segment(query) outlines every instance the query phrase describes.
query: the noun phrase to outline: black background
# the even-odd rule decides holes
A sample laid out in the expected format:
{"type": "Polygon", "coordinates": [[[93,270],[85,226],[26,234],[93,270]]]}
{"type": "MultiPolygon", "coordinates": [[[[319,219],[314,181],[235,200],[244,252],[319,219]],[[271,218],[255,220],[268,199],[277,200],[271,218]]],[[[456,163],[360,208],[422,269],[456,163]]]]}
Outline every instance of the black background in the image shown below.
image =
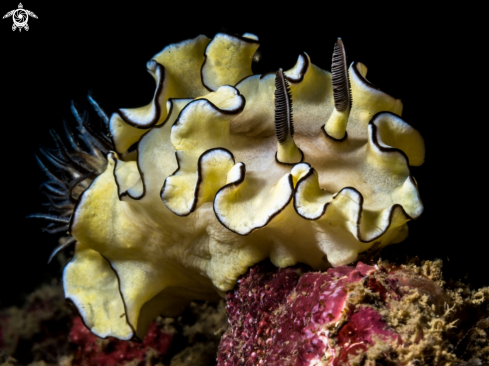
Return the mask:
{"type": "MultiPolygon", "coordinates": [[[[48,134],[50,127],[60,130],[62,119],[68,115],[71,100],[83,101],[88,90],[109,114],[119,107],[137,107],[148,103],[154,91],[154,82],[145,69],[146,62],[166,45],[204,34],[211,38],[220,31],[240,34],[250,32],[260,36],[262,60],[254,68],[255,74],[293,66],[299,53],[304,51],[309,54],[313,63],[329,71],[335,37],[342,36],[350,61],[361,61],[369,67],[368,79],[387,93],[404,102],[403,118],[424,135],[427,150],[425,165],[411,170],[418,183],[426,210],[420,219],[410,223],[410,239],[386,250],[401,256],[416,255],[423,259],[443,258],[447,278],[467,278],[476,286],[489,285],[487,266],[487,218],[486,179],[483,174],[487,169],[487,135],[485,131],[484,92],[477,89],[484,77],[481,41],[458,25],[464,15],[430,14],[425,11],[409,14],[382,9],[385,13],[362,14],[355,20],[351,14],[329,9],[307,7],[278,11],[276,15],[264,14],[263,9],[242,3],[230,3],[225,7],[203,3],[197,6],[187,3],[134,3],[126,7],[117,3],[106,8],[86,3],[58,4],[26,1],[22,4],[37,15],[38,19],[29,19],[29,31],[12,31],[12,18],[0,20],[1,57],[0,62],[1,82],[0,123],[2,128],[1,181],[2,235],[0,245],[0,307],[18,302],[43,281],[61,277],[61,269],[57,263],[46,265],[49,254],[57,242],[55,237],[41,232],[42,222],[24,218],[28,214],[42,211],[40,204],[46,201],[37,188],[44,179],[33,158],[39,144],[52,146],[48,134]]],[[[3,1],[0,6],[2,15],[18,7],[15,1],[3,1]]]]}

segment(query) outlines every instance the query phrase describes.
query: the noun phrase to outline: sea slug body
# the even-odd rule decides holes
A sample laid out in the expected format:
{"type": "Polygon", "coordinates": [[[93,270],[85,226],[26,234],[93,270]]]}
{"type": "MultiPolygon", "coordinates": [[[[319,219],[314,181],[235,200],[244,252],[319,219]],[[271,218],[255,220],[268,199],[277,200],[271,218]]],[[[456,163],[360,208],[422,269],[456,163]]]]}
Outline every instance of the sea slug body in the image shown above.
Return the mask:
{"type": "MultiPolygon", "coordinates": [[[[119,109],[108,119],[92,99],[92,105],[106,123],[111,138],[89,139],[97,156],[92,175],[72,174],[85,184],[73,198],[69,231],[76,245],[75,254],[64,270],[63,281],[66,297],[76,305],[87,327],[99,337],[113,336],[125,340],[143,338],[151,321],[158,314],[174,316],[193,299],[213,299],[234,287],[238,278],[255,264],[269,258],[274,265],[282,268],[302,262],[317,270],[344,265],[355,261],[359,252],[401,241],[407,237],[407,221],[418,218],[423,209],[416,183],[408,167],[422,165],[424,158],[424,142],[419,132],[401,119],[402,103],[381,91],[366,80],[366,65],[354,61],[348,68],[342,40],[334,48],[332,74],[314,65],[307,54],[300,54],[296,65],[289,70],[263,75],[252,75],[251,62],[259,45],[257,36],[247,33],[242,36],[219,33],[211,40],[204,36],[167,46],[146,65],[156,84],[154,96],[149,105],[134,109],[119,109]]],[[[44,216],[66,226],[68,217],[44,216]]],[[[71,157],[67,153],[56,160],[60,164],[71,157]]],[[[80,136],[93,133],[87,130],[80,127],[80,136]]]]}

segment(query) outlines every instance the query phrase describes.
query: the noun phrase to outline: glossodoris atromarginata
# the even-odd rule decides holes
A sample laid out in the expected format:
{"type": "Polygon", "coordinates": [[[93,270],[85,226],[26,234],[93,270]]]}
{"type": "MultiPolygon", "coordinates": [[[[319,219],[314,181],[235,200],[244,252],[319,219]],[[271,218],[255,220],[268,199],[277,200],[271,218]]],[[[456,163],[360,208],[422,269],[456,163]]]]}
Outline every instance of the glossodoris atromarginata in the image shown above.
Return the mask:
{"type": "Polygon", "coordinates": [[[76,242],[75,254],[64,270],[63,281],[66,297],[75,304],[88,328],[100,337],[113,336],[125,340],[142,338],[151,320],[159,314],[170,316],[178,314],[191,299],[212,299],[233,288],[239,276],[254,264],[268,258],[277,266],[284,267],[302,262],[319,269],[352,263],[359,253],[368,249],[402,241],[408,235],[407,221],[418,217],[423,209],[416,183],[408,167],[420,165],[424,159],[424,142],[418,131],[401,119],[402,102],[384,93],[367,81],[365,65],[354,61],[348,68],[341,38],[335,45],[331,73],[314,66],[306,53],[301,54],[293,69],[262,75],[252,75],[252,59],[259,45],[257,36],[250,34],[239,36],[219,33],[211,40],[203,36],[166,47],[146,65],[157,84],[153,99],[147,106],[134,109],[119,109],[109,120],[94,101],[90,101],[110,131],[110,137],[98,134],[73,107],[78,133],[67,130],[70,149],[55,135],[58,151],[40,151],[59,170],[63,170],[68,178],[61,179],[40,161],[42,167],[51,179],[45,186],[51,195],[54,211],[64,213],[32,215],[53,221],[47,229],[53,232],[69,229],[71,235],[59,248],[76,242]]]}

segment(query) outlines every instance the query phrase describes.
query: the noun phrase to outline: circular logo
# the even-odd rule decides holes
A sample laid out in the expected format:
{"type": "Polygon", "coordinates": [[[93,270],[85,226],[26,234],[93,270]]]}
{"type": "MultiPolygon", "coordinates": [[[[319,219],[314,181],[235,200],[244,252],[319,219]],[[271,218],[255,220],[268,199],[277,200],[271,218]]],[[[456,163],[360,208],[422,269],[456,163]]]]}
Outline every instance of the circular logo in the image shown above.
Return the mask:
{"type": "Polygon", "coordinates": [[[24,27],[27,23],[28,19],[28,15],[26,11],[23,9],[16,9],[12,15],[13,21],[15,25],[16,26],[20,28],[24,27]]]}

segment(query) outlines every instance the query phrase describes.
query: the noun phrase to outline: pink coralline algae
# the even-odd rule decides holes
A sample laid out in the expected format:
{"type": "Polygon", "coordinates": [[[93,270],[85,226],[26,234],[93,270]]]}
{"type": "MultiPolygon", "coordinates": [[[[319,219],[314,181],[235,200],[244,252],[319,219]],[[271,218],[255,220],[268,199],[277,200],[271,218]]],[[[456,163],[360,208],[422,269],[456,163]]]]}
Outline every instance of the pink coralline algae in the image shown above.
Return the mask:
{"type": "MultiPolygon", "coordinates": [[[[366,265],[360,262],[355,266],[342,266],[330,269],[325,272],[304,272],[304,268],[299,267],[275,269],[269,264],[263,263],[254,267],[240,279],[237,288],[227,294],[227,308],[229,319],[229,328],[222,338],[218,355],[218,366],[266,365],[271,366],[284,366],[329,365],[334,366],[370,364],[367,358],[368,352],[378,359],[392,360],[392,351],[408,347],[413,340],[418,343],[423,336],[420,330],[400,334],[388,323],[386,311],[398,309],[404,297],[413,296],[412,288],[416,288],[416,294],[426,300],[430,309],[436,312],[443,309],[438,306],[443,304],[444,293],[438,285],[426,277],[404,268],[388,268],[366,265]]],[[[394,365],[406,364],[400,361],[394,365]]]]}
{"type": "Polygon", "coordinates": [[[78,346],[74,354],[72,365],[95,365],[116,366],[131,361],[145,361],[148,357],[148,352],[153,357],[167,354],[171,346],[173,335],[162,331],[153,321],[143,342],[141,343],[123,341],[113,338],[106,340],[102,340],[89,331],[83,324],[80,318],[76,317],[73,322],[73,325],[69,337],[70,342],[74,345],[78,346]]]}
{"type": "Polygon", "coordinates": [[[70,366],[91,366],[95,365],[112,366],[116,365],[125,366],[170,366],[207,366],[215,364],[217,349],[220,338],[227,324],[224,301],[218,304],[192,303],[179,318],[157,317],[150,325],[146,336],[141,342],[123,341],[113,337],[99,338],[87,329],[73,307],[65,301],[62,288],[55,285],[44,285],[28,296],[24,305],[20,307],[0,308],[0,366],[53,366],[57,365],[70,366]]]}

